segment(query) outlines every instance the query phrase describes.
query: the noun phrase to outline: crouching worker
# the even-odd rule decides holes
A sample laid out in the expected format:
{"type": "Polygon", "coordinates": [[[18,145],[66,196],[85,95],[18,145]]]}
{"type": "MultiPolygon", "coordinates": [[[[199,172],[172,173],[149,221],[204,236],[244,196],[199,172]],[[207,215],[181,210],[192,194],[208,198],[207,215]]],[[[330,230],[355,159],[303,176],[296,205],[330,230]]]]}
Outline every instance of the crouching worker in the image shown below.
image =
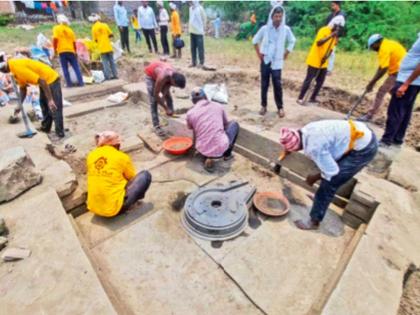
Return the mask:
{"type": "Polygon", "coordinates": [[[144,68],[145,78],[149,100],[152,118],[152,121],[155,133],[159,136],[165,136],[165,133],[159,123],[158,108],[158,104],[162,106],[168,116],[173,116],[173,100],[171,96],[170,89],[171,86],[181,88],[181,89],[185,88],[186,80],[184,75],[176,71],[169,63],[161,61],[154,61],[144,68]]]}
{"type": "Polygon", "coordinates": [[[194,105],[187,113],[187,124],[188,128],[193,130],[195,143],[195,149],[206,158],[204,162],[204,168],[210,172],[214,171],[214,159],[222,158],[226,161],[233,157],[232,152],[235,143],[239,132],[239,124],[234,121],[228,121],[226,113],[222,105],[208,100],[202,88],[195,88],[192,92],[192,101],[194,105]]]}
{"type": "Polygon", "coordinates": [[[303,150],[305,155],[314,161],[321,172],[314,175],[309,175],[305,180],[311,187],[316,181],[321,180],[320,185],[315,195],[314,203],[308,220],[300,220],[294,221],[297,227],[304,230],[318,229],[320,223],[323,219],[330,204],[337,190],[357,173],[373,159],[377,151],[378,145],[375,134],[363,123],[350,121],[338,120],[325,120],[310,123],[299,130],[286,128],[282,128],[280,142],[286,152],[290,152],[303,150]]]}
{"type": "Polygon", "coordinates": [[[109,217],[115,216],[126,211],[138,200],[143,199],[151,183],[151,174],[147,171],[143,171],[137,174],[136,173],[133,163],[128,155],[119,150],[121,142],[120,136],[116,133],[112,131],[106,131],[96,135],[95,138],[97,148],[89,153],[87,159],[88,189],[87,206],[88,210],[100,216],[109,217]]]}

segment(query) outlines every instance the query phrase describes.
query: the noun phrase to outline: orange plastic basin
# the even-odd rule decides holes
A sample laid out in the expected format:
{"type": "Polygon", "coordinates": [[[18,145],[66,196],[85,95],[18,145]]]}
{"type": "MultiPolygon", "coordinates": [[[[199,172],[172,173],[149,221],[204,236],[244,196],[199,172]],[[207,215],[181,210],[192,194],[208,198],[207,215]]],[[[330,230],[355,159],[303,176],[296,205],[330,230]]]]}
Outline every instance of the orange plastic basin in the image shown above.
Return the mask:
{"type": "Polygon", "coordinates": [[[170,154],[175,155],[182,155],[188,152],[188,150],[192,147],[193,143],[192,139],[188,137],[171,137],[163,142],[163,146],[164,150],[170,154]]]}
{"type": "Polygon", "coordinates": [[[290,207],[288,199],[280,192],[258,192],[254,195],[253,202],[255,207],[261,212],[269,216],[281,216],[286,215],[289,211],[289,207],[290,207]]]}

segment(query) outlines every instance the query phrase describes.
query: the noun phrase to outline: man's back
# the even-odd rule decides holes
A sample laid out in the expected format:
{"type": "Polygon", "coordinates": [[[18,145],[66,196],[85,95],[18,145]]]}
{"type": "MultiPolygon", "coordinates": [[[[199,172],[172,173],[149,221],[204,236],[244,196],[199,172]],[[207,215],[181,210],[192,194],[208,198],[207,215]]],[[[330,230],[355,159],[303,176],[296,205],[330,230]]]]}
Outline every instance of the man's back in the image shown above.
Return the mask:
{"type": "Polygon", "coordinates": [[[378,52],[379,66],[382,68],[388,68],[388,74],[393,74],[398,72],[402,60],[406,54],[406,50],[401,44],[396,41],[384,38],[382,42],[378,52]]]}
{"type": "Polygon", "coordinates": [[[207,157],[221,157],[229,146],[229,141],[224,129],[227,126],[228,122],[226,114],[222,105],[206,100],[201,100],[190,109],[187,114],[187,123],[190,128],[194,130],[194,134],[196,143],[196,149],[202,154],[207,157]]]}

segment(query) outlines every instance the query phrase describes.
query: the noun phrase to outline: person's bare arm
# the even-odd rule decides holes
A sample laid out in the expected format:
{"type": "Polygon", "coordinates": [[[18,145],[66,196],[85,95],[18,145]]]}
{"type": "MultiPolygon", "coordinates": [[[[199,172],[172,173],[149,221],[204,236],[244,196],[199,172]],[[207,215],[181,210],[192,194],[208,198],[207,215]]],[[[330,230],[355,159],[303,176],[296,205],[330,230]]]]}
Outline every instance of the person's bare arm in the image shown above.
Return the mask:
{"type": "Polygon", "coordinates": [[[258,57],[259,58],[261,62],[263,62],[264,56],[265,55],[261,54],[259,47],[259,45],[257,44],[255,44],[254,47],[258,57]]]}
{"type": "Polygon", "coordinates": [[[377,70],[377,71],[374,76],[371,80],[366,87],[366,90],[369,92],[371,92],[373,89],[377,81],[385,75],[388,69],[387,67],[385,68],[380,68],[380,66],[377,70]]]}
{"type": "Polygon", "coordinates": [[[165,86],[169,86],[170,82],[170,81],[169,77],[161,73],[159,73],[156,80],[154,90],[154,95],[156,102],[167,110],[166,102],[165,101],[164,96],[164,92],[168,92],[164,90],[165,86]]]}
{"type": "Polygon", "coordinates": [[[52,112],[57,111],[57,107],[53,99],[50,87],[49,86],[45,80],[39,78],[38,83],[40,87],[44,93],[48,101],[48,106],[52,112]]]}
{"type": "Polygon", "coordinates": [[[420,62],[416,67],[412,73],[407,79],[398,89],[396,92],[396,96],[400,98],[401,97],[404,95],[410,84],[420,76],[420,62]]]}
{"type": "Polygon", "coordinates": [[[331,34],[326,37],[321,39],[318,41],[317,42],[317,46],[322,46],[324,44],[330,39],[337,36],[337,32],[335,31],[334,30],[331,34]]]}

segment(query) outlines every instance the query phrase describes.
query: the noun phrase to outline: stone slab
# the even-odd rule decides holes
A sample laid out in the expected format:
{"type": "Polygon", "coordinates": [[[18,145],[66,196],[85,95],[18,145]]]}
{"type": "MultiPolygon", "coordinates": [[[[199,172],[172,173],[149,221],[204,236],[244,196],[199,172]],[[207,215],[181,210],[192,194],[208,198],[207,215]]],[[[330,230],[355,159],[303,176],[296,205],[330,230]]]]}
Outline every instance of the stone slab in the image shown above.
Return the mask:
{"type": "Polygon", "coordinates": [[[0,206],[0,214],[6,219],[9,230],[9,247],[24,247],[31,250],[31,256],[19,262],[0,264],[0,305],[5,314],[116,314],[92,267],[81,246],[56,193],[53,189],[44,187],[36,187],[32,198],[20,198],[7,205],[0,206]]]}
{"type": "Polygon", "coordinates": [[[304,314],[308,311],[332,273],[352,235],[353,231],[342,224],[338,216],[329,211],[323,223],[319,232],[313,232],[301,231],[294,226],[293,220],[308,214],[309,209],[296,206],[291,209],[288,218],[267,220],[250,236],[224,258],[221,264],[226,271],[267,314],[304,314]],[[334,238],[328,229],[336,229],[334,238]]]}
{"type": "Polygon", "coordinates": [[[2,151],[0,154],[0,203],[11,200],[41,182],[42,178],[41,173],[36,169],[32,160],[23,147],[15,147],[2,151]]]}
{"type": "Polygon", "coordinates": [[[343,223],[355,229],[357,229],[360,225],[361,224],[367,222],[367,221],[355,215],[351,212],[347,211],[344,211],[342,218],[343,223]]]}
{"type": "Polygon", "coordinates": [[[369,221],[373,215],[375,210],[375,208],[371,208],[355,200],[351,200],[348,204],[345,209],[346,211],[361,219],[365,222],[369,222],[369,221]]]}
{"type": "Polygon", "coordinates": [[[420,154],[413,149],[404,147],[395,158],[392,162],[389,171],[388,180],[394,183],[411,191],[420,191],[420,163],[418,162],[420,159],[420,154]],[[408,164],[411,167],[407,167],[408,164]]]}
{"type": "Polygon", "coordinates": [[[144,146],[144,145],[140,139],[136,136],[130,136],[126,138],[123,140],[120,150],[126,153],[130,153],[130,152],[142,149],[144,146]]]}
{"type": "Polygon", "coordinates": [[[63,88],[63,98],[68,101],[73,103],[79,101],[83,100],[83,98],[98,97],[105,95],[110,94],[121,91],[122,87],[126,84],[126,82],[118,79],[119,80],[111,80],[105,81],[100,84],[86,85],[84,87],[68,88],[63,88]]]}
{"type": "Polygon", "coordinates": [[[82,187],[78,185],[74,191],[70,194],[62,198],[62,204],[64,208],[67,212],[69,212],[77,207],[81,206],[81,205],[85,204],[87,197],[87,192],[85,187],[82,187]]]}
{"type": "Polygon", "coordinates": [[[162,211],[158,211],[138,224],[133,225],[94,248],[93,253],[100,262],[102,270],[106,270],[109,280],[118,291],[119,295],[124,297],[126,305],[136,314],[212,314],[261,314],[244,295],[212,260],[197,247],[182,230],[179,224],[162,211]]]}
{"type": "Polygon", "coordinates": [[[127,100],[119,103],[110,102],[105,98],[103,99],[97,99],[87,102],[76,104],[69,107],[66,107],[63,113],[66,118],[73,118],[78,117],[92,113],[101,110],[108,108],[117,107],[122,106],[127,104],[127,100]]]}
{"type": "Polygon", "coordinates": [[[77,186],[77,181],[76,176],[69,164],[62,160],[58,160],[52,164],[42,172],[45,180],[45,184],[50,186],[54,188],[60,198],[67,196],[75,190],[77,186]]]}

